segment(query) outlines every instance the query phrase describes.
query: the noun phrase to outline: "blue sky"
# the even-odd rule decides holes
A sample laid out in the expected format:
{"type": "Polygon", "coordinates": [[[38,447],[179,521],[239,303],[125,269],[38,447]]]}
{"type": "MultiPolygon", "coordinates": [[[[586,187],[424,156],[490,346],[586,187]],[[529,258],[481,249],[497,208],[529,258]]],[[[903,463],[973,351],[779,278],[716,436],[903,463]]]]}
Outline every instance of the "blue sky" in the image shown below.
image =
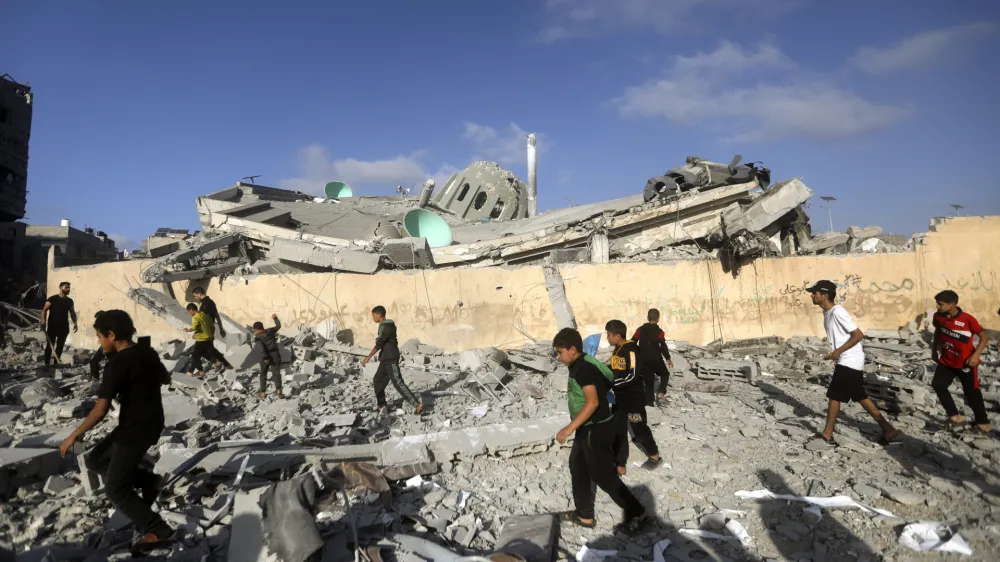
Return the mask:
{"type": "MultiPolygon", "coordinates": [[[[102,2],[7,2],[0,42],[0,71],[32,86],[36,99],[30,149],[28,222],[51,225],[63,217],[111,233],[131,247],[158,227],[198,228],[194,197],[228,187],[243,176],[261,174],[260,183],[312,190],[331,180],[348,181],[360,194],[391,194],[397,185],[415,186],[428,177],[442,178],[477,158],[496,160],[525,178],[524,132],[538,132],[540,209],[638,194],[648,178],[680,164],[688,154],[727,162],[735,152],[765,163],[779,180],[799,175],[819,195],[833,195],[835,228],[876,223],[897,234],[926,230],[929,218],[950,213],[949,203],[965,205],[965,214],[1000,214],[1000,187],[997,180],[1000,120],[1000,2],[905,0],[820,2],[805,0],[564,0],[337,2],[138,2],[111,0],[102,2]]],[[[815,231],[827,229],[826,208],[817,200],[810,208],[815,231]]]]}

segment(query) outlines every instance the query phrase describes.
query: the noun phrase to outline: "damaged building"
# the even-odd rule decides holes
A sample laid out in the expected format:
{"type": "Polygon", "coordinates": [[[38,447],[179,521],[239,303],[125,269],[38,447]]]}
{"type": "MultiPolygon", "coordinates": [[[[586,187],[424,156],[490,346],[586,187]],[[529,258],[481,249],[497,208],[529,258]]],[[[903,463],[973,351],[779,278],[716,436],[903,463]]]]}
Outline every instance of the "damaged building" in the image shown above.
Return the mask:
{"type": "Polygon", "coordinates": [[[729,166],[691,157],[687,165],[650,180],[642,193],[618,199],[554,210],[534,216],[529,210],[533,192],[513,174],[490,162],[476,162],[454,175],[439,189],[430,180],[418,196],[356,197],[338,181],[327,185],[327,198],[244,182],[196,200],[202,232],[197,236],[162,245],[157,262],[142,273],[145,283],[216,277],[237,271],[262,274],[333,271],[369,274],[388,269],[474,267],[572,261],[595,263],[658,257],[657,252],[677,248],[694,251],[692,257],[716,257],[736,264],[761,256],[784,256],[828,250],[847,243],[849,239],[813,240],[804,207],[813,193],[798,177],[771,185],[770,169],[738,164],[739,156],[729,166]]]}

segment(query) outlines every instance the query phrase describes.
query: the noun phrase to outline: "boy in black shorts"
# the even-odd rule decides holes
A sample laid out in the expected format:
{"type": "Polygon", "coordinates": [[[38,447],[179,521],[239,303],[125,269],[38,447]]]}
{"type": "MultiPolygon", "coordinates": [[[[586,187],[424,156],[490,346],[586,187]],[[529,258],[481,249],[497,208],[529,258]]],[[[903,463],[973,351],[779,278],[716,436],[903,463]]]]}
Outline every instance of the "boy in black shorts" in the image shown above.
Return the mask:
{"type": "Polygon", "coordinates": [[[883,433],[880,443],[885,444],[900,442],[902,435],[879,411],[864,389],[864,354],[861,342],[864,336],[845,309],[835,302],[836,294],[836,284],[827,280],[822,280],[805,290],[811,294],[812,302],[824,310],[824,326],[832,351],[826,358],[834,361],[836,365],[827,395],[829,403],[826,426],[819,436],[828,443],[835,445],[833,433],[841,402],[857,401],[880,427],[883,433]]]}

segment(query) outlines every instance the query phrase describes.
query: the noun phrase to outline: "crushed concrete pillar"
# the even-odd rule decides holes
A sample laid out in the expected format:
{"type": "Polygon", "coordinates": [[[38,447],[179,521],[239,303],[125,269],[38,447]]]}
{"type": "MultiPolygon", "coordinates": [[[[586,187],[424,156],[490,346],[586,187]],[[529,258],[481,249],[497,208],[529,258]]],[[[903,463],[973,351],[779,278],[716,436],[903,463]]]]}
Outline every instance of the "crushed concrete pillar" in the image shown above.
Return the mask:
{"type": "Polygon", "coordinates": [[[546,284],[546,289],[556,318],[558,329],[569,328],[576,329],[577,325],[573,311],[566,295],[564,282],[557,265],[548,261],[543,267],[543,271],[546,284]]]}

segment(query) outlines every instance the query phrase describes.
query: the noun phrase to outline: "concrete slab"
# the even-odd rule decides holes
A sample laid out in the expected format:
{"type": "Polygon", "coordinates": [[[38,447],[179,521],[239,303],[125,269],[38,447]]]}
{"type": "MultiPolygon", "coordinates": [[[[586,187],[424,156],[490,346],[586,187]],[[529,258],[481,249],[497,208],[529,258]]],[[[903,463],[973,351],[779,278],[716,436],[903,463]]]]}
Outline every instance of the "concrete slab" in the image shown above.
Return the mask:
{"type": "Polygon", "coordinates": [[[171,386],[175,386],[195,390],[196,390],[202,386],[204,380],[183,374],[176,373],[171,376],[171,386]]]}
{"type": "Polygon", "coordinates": [[[0,450],[0,497],[8,497],[16,492],[19,487],[39,480],[43,480],[59,471],[61,460],[58,450],[45,448],[5,448],[0,450]]]}
{"type": "Polygon", "coordinates": [[[70,427],[54,433],[48,433],[31,436],[20,441],[17,445],[18,448],[33,448],[42,449],[46,448],[57,449],[61,446],[62,442],[75,430],[75,427],[70,427]]]}
{"type": "Polygon", "coordinates": [[[259,502],[266,488],[260,488],[247,492],[238,492],[235,497],[230,539],[227,562],[265,562],[268,557],[264,542],[263,515],[259,502]]]}
{"type": "Polygon", "coordinates": [[[558,538],[558,524],[552,514],[542,514],[538,515],[522,515],[510,517],[505,521],[497,543],[499,552],[520,556],[528,562],[551,562],[554,558],[555,549],[558,538]]]}
{"type": "Polygon", "coordinates": [[[200,411],[193,399],[178,393],[165,393],[162,397],[163,406],[165,417],[165,427],[170,428],[186,422],[200,417],[200,411]]]}

